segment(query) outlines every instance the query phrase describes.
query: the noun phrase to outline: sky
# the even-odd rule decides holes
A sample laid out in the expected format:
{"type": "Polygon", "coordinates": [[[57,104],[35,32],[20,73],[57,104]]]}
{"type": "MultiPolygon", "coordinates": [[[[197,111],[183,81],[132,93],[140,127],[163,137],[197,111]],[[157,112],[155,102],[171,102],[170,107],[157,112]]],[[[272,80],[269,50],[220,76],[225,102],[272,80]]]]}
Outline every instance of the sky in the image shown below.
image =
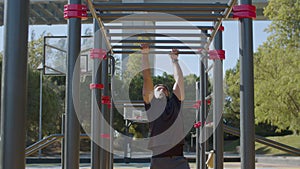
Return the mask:
{"type": "MultiPolygon", "coordinates": [[[[225,31],[223,33],[223,48],[226,53],[226,58],[223,62],[223,71],[225,72],[227,69],[234,68],[238,59],[239,55],[239,38],[238,21],[224,21],[223,26],[225,27],[225,31]]],[[[67,25],[54,25],[50,26],[44,25],[29,25],[29,39],[31,39],[30,35],[33,30],[37,37],[41,37],[39,36],[44,32],[50,33],[54,36],[67,36],[67,25]]],[[[253,47],[254,53],[257,49],[262,43],[266,41],[268,34],[264,31],[268,26],[272,22],[268,21],[253,21],[253,47]]],[[[199,60],[196,56],[192,57],[179,56],[180,63],[183,68],[183,72],[185,75],[193,73],[194,74],[199,75],[199,60]]],[[[164,59],[156,59],[156,66],[169,73],[173,72],[172,71],[172,67],[168,58],[164,57],[164,59]],[[166,64],[170,64],[170,66],[166,66],[166,64]]],[[[0,51],[3,51],[3,25],[0,28],[0,51]]],[[[92,28],[92,24],[83,24],[82,27],[82,34],[84,34],[84,30],[88,28],[92,28]]]]}

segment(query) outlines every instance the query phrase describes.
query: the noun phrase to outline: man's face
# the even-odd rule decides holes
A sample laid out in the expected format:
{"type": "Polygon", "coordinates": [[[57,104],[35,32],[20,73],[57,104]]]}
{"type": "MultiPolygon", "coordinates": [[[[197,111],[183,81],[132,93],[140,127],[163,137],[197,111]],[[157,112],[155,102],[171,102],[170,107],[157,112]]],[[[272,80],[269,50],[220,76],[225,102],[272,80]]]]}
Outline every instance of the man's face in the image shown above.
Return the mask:
{"type": "Polygon", "coordinates": [[[156,99],[161,99],[165,98],[169,96],[168,91],[164,86],[157,86],[154,90],[154,95],[156,99]]]}

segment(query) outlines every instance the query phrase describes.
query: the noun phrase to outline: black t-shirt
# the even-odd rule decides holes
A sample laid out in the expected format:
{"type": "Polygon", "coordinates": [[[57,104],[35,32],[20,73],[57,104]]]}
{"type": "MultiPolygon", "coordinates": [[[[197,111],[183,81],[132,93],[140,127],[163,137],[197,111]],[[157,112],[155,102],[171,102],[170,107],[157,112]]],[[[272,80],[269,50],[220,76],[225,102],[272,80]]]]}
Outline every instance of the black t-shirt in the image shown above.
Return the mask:
{"type": "Polygon", "coordinates": [[[172,148],[170,153],[174,152],[174,153],[178,154],[178,150],[182,152],[182,148],[184,141],[183,142],[184,137],[183,130],[183,121],[181,113],[181,106],[182,102],[178,99],[176,95],[172,94],[168,100],[162,100],[153,98],[150,104],[145,103],[145,107],[147,114],[150,126],[150,141],[153,147],[158,146],[173,144],[172,148]],[[151,140],[153,138],[158,135],[163,136],[159,138],[151,140]]]}

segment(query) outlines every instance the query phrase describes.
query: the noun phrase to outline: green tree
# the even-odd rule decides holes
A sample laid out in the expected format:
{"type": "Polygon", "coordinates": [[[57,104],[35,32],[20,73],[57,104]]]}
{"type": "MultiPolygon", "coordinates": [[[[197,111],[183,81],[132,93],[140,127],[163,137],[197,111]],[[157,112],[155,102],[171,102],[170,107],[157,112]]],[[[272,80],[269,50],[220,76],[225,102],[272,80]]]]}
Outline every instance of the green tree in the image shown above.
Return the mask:
{"type": "MultiPolygon", "coordinates": [[[[43,57],[43,36],[41,36],[37,39],[34,38],[34,31],[31,36],[33,37],[29,43],[28,48],[28,83],[27,120],[26,125],[27,141],[27,145],[37,141],[38,137],[39,107],[40,83],[40,72],[36,69],[42,61],[43,57]]],[[[43,94],[42,92],[43,100],[42,105],[43,109],[42,114],[42,120],[43,136],[56,133],[60,133],[61,120],[61,116],[63,112],[64,98],[64,80],[59,77],[59,78],[43,76],[43,94]]]]}
{"type": "Polygon", "coordinates": [[[255,102],[256,122],[267,122],[277,126],[279,130],[283,130],[288,129],[292,130],[295,134],[299,134],[300,130],[300,126],[298,125],[300,122],[300,90],[299,86],[300,80],[300,23],[300,4],[299,0],[271,0],[265,10],[265,14],[273,21],[267,31],[271,34],[268,38],[267,42],[260,46],[257,53],[254,58],[255,70],[254,69],[255,81],[255,102]]]}
{"type": "Polygon", "coordinates": [[[239,127],[240,111],[240,96],[239,91],[240,93],[240,87],[239,85],[240,81],[239,76],[240,78],[239,67],[239,62],[238,62],[235,67],[226,71],[225,76],[225,90],[224,88],[225,96],[225,100],[224,117],[225,123],[233,127],[239,127]]]}

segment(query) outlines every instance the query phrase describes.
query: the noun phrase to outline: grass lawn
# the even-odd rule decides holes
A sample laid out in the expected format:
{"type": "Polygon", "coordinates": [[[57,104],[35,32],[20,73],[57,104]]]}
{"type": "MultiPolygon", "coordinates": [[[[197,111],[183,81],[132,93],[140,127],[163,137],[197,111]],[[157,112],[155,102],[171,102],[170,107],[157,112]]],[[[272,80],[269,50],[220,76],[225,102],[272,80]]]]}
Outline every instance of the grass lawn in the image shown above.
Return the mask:
{"type": "MultiPolygon", "coordinates": [[[[268,137],[266,138],[268,139],[282,143],[292,147],[300,149],[300,136],[292,135],[288,135],[286,136],[268,137]]],[[[277,155],[291,155],[283,151],[261,144],[256,142],[255,145],[256,153],[258,154],[277,155]]],[[[240,144],[240,140],[238,139],[239,140],[229,141],[225,141],[224,146],[224,151],[226,152],[237,153],[238,151],[237,146],[241,145],[240,144]]]]}

